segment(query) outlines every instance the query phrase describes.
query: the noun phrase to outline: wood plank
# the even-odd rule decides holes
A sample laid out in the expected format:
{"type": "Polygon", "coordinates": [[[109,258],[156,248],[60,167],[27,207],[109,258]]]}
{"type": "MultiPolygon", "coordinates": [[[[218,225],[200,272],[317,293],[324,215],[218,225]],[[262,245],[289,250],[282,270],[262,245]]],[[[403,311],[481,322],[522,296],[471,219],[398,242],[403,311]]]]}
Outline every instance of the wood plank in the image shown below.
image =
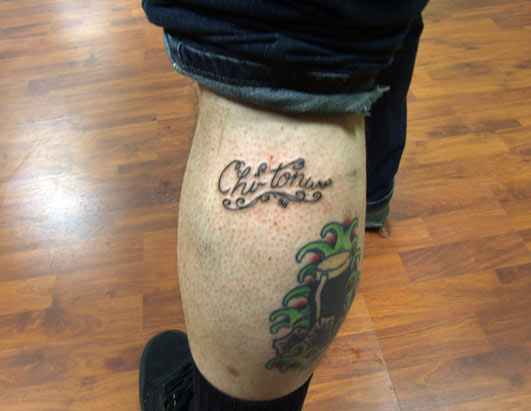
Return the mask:
{"type": "Polygon", "coordinates": [[[529,197],[529,193],[531,193],[531,176],[514,176],[511,178],[499,178],[490,182],[489,185],[496,197],[499,201],[522,200],[529,197]]]}
{"type": "Polygon", "coordinates": [[[388,255],[377,255],[364,257],[362,264],[362,273],[358,292],[363,293],[367,293],[399,287],[410,283],[403,264],[398,254],[392,254],[388,255]]]}
{"type": "Polygon", "coordinates": [[[137,261],[142,260],[142,237],[137,234],[131,234],[105,239],[95,238],[85,242],[75,243],[48,249],[42,249],[0,254],[0,265],[5,267],[0,274],[0,281],[6,281],[18,278],[26,278],[43,275],[47,275],[71,270],[137,261]]]}
{"type": "Polygon", "coordinates": [[[346,380],[332,381],[322,384],[311,385],[308,392],[307,399],[303,408],[304,411],[316,411],[326,409],[331,409],[341,411],[346,411],[354,409],[365,410],[400,410],[395,396],[394,389],[388,374],[385,372],[372,374],[352,380],[346,380]]]}
{"type": "Polygon", "coordinates": [[[451,277],[404,286],[382,291],[370,292],[364,295],[375,328],[380,329],[420,322],[428,323],[432,320],[440,320],[441,317],[461,319],[463,316],[472,318],[477,310],[484,309],[498,303],[503,299],[510,300],[513,287],[509,285],[504,286],[493,271],[486,271],[480,273],[451,277]]]}
{"type": "Polygon", "coordinates": [[[500,202],[512,223],[513,227],[519,230],[525,230],[531,228],[531,214],[529,210],[531,210],[531,197],[522,199],[505,201],[500,202]]]}
{"type": "Polygon", "coordinates": [[[401,408],[405,410],[434,410],[525,409],[529,403],[529,388],[531,383],[529,350],[521,346],[512,348],[496,350],[449,359],[441,359],[415,366],[397,369],[390,372],[398,397],[401,408]]]}
{"type": "Polygon", "coordinates": [[[449,137],[442,139],[424,141],[423,144],[417,144],[405,153],[403,157],[404,161],[413,162],[420,164],[429,164],[471,157],[475,154],[488,155],[503,153],[510,151],[503,141],[498,135],[487,133],[483,133],[483,135],[477,135],[477,134],[465,136],[449,137]]]}
{"type": "Polygon", "coordinates": [[[364,296],[364,294],[358,293],[355,298],[350,310],[342,326],[339,331],[338,335],[347,335],[352,334],[365,333],[374,329],[373,325],[364,296]]]}
{"type": "Polygon", "coordinates": [[[3,281],[0,290],[0,313],[7,314],[43,309],[50,307],[52,304],[54,286],[57,277],[54,275],[40,277],[22,280],[3,281]]]}
{"type": "Polygon", "coordinates": [[[143,318],[143,328],[147,330],[162,331],[166,328],[174,329],[178,329],[182,331],[186,331],[184,320],[184,315],[182,311],[180,293],[178,287],[173,289],[165,290],[143,295],[143,302],[142,306],[143,318]]]}
{"type": "MultiPolygon", "coordinates": [[[[433,215],[476,206],[480,204],[496,201],[496,199],[488,185],[477,181],[466,180],[462,182],[456,181],[451,183],[447,180],[447,184],[440,184],[413,189],[409,189],[405,192],[398,192],[393,199],[392,216],[399,219],[433,215]]],[[[399,188],[401,184],[399,181],[399,188]]]]}
{"type": "Polygon", "coordinates": [[[503,208],[497,202],[493,202],[464,209],[456,210],[432,216],[428,216],[423,219],[432,240],[434,244],[446,244],[492,236],[513,233],[514,229],[503,208]]]}
{"type": "Polygon", "coordinates": [[[529,140],[529,134],[531,129],[528,125],[527,127],[521,127],[508,131],[501,133],[500,136],[504,141],[507,146],[514,152],[522,155],[528,158],[531,153],[531,143],[529,140]]]}
{"type": "Polygon", "coordinates": [[[492,304],[477,311],[477,317],[492,345],[496,347],[503,347],[512,346],[516,344],[524,344],[531,341],[531,323],[529,319],[531,315],[531,305],[528,298],[531,292],[531,263],[499,269],[496,270],[496,274],[506,290],[506,301],[505,305],[500,302],[492,304]]]}
{"type": "Polygon", "coordinates": [[[118,409],[139,410],[138,395],[131,394],[138,391],[138,378],[137,371],[130,372],[118,372],[107,377],[103,376],[93,376],[80,379],[72,379],[64,382],[43,384],[32,390],[25,388],[10,389],[0,393],[0,401],[14,411],[21,411],[31,409],[37,409],[58,411],[67,409],[72,410],[100,409],[107,407],[118,409]]]}
{"type": "Polygon", "coordinates": [[[312,379],[312,384],[316,385],[343,378],[347,379],[387,371],[377,338],[363,295],[358,295],[355,300],[337,336],[321,361],[318,372],[312,379]]]}
{"type": "Polygon", "coordinates": [[[31,225],[24,224],[23,218],[14,206],[13,211],[18,215],[12,215],[13,219],[6,224],[14,224],[0,229],[0,254],[6,254],[16,252],[57,247],[104,236],[117,237],[128,234],[141,233],[148,230],[162,230],[176,227],[177,222],[176,205],[172,203],[168,203],[130,209],[125,213],[121,210],[103,214],[90,212],[93,210],[84,210],[78,215],[71,219],[63,218],[59,215],[37,221],[33,221],[31,225]]]}
{"type": "Polygon", "coordinates": [[[373,331],[364,333],[344,335],[338,335],[322,360],[319,366],[319,372],[312,384],[318,385],[327,381],[337,381],[341,379],[350,379],[375,373],[386,372],[387,368],[383,360],[383,355],[380,349],[376,333],[373,331]]]}
{"type": "MultiPolygon", "coordinates": [[[[493,347],[503,347],[512,346],[518,343],[525,343],[530,341],[531,337],[531,327],[529,319],[531,314],[531,303],[529,302],[520,300],[511,304],[496,304],[477,313],[478,319],[489,341],[493,347]]],[[[526,295],[529,295],[529,286],[526,295]]]]}
{"type": "Polygon", "coordinates": [[[5,314],[0,316],[0,333],[3,337],[0,341],[0,351],[17,347],[21,349],[37,345],[45,341],[49,344],[66,340],[73,341],[81,340],[89,336],[93,337],[113,333],[124,335],[142,328],[142,296],[131,296],[129,297],[116,298],[108,297],[95,302],[84,298],[73,301],[67,301],[63,302],[55,298],[51,307],[43,310],[35,310],[12,314],[5,314]]]}
{"type": "Polygon", "coordinates": [[[528,230],[523,230],[519,231],[519,234],[523,240],[526,244],[527,248],[531,251],[531,229],[526,229],[528,230]]]}
{"type": "Polygon", "coordinates": [[[462,316],[433,318],[427,321],[411,323],[377,330],[378,339],[388,368],[390,370],[431,362],[435,360],[455,358],[465,355],[489,352],[492,348],[480,324],[474,316],[462,316]]]}
{"type": "Polygon", "coordinates": [[[174,291],[178,285],[174,262],[170,260],[165,261],[154,266],[152,262],[137,262],[113,265],[57,274],[54,292],[61,297],[63,301],[75,301],[81,298],[90,299],[96,301],[108,298],[116,298],[147,295],[170,290],[174,291]]]}
{"type": "Polygon", "coordinates": [[[23,387],[27,390],[39,390],[39,386],[52,382],[59,383],[74,379],[80,379],[98,376],[109,376],[116,372],[137,371],[141,356],[146,340],[150,338],[150,333],[140,331],[129,335],[113,334],[82,339],[76,342],[65,340],[52,345],[41,345],[19,349],[11,349],[0,352],[0,366],[5,372],[0,380],[0,391],[23,387]]]}
{"type": "Polygon", "coordinates": [[[457,275],[508,266],[520,263],[527,263],[530,258],[529,252],[519,236],[515,232],[501,235],[436,246],[432,246],[408,251],[401,252],[400,255],[409,278],[413,281],[421,281],[430,279],[457,275]]]}
{"type": "Polygon", "coordinates": [[[403,219],[394,212],[394,204],[391,212],[392,218],[389,225],[390,238],[383,238],[379,233],[372,231],[366,233],[364,249],[364,258],[371,259],[378,257],[396,255],[398,252],[426,246],[432,243],[428,232],[421,218],[407,218],[403,219]]]}

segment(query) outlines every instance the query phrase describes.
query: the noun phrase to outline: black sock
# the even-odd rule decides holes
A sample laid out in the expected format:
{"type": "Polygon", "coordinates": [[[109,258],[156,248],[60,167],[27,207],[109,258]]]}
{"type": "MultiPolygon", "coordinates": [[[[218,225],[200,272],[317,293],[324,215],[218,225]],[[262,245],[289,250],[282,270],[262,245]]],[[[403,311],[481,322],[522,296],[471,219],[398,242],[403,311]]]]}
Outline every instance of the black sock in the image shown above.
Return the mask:
{"type": "Polygon", "coordinates": [[[196,411],[300,411],[302,407],[308,388],[311,378],[297,390],[281,398],[268,401],[250,401],[238,399],[230,396],[222,392],[209,383],[199,371],[193,362],[194,407],[196,411]]]}

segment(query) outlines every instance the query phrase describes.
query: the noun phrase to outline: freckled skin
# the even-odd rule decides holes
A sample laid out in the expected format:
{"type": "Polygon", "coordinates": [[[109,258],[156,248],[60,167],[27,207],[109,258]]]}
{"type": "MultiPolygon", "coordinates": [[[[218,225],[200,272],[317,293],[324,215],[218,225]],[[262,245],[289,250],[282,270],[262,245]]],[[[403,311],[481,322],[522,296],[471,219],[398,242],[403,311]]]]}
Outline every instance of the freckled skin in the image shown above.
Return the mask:
{"type": "MultiPolygon", "coordinates": [[[[264,368],[267,361],[275,355],[269,317],[281,304],[283,296],[298,284],[296,276],[301,267],[295,260],[295,253],[305,244],[319,238],[321,228],[328,222],[359,217],[359,227],[364,227],[365,211],[365,143],[363,117],[350,115],[332,116],[288,116],[244,106],[201,89],[199,96],[199,117],[182,188],[179,217],[178,264],[180,288],[187,329],[194,360],[205,377],[220,390],[236,397],[249,400],[267,400],[284,396],[298,388],[309,378],[315,367],[282,373],[264,368]],[[241,159],[254,168],[263,162],[276,164],[304,157],[307,173],[320,179],[332,178],[333,183],[323,191],[323,197],[316,203],[291,203],[285,208],[279,207],[276,201],[258,204],[246,210],[230,211],[222,206],[223,195],[218,191],[218,179],[225,166],[235,159],[241,159]]],[[[363,230],[359,230],[359,246],[363,246],[363,230]]]]}

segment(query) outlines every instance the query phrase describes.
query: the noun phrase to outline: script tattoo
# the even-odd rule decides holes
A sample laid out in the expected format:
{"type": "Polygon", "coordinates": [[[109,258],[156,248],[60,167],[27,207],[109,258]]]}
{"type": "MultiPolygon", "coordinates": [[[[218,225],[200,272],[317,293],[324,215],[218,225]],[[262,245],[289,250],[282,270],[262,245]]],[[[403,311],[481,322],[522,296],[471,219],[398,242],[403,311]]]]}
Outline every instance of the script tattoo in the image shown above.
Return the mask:
{"type": "Polygon", "coordinates": [[[229,210],[241,210],[249,208],[260,202],[266,202],[273,198],[278,199],[278,205],[284,208],[291,202],[315,202],[322,198],[321,190],[333,183],[330,178],[324,180],[315,180],[302,171],[305,166],[305,161],[302,157],[287,163],[280,163],[273,167],[264,162],[254,169],[242,160],[233,160],[224,168],[219,177],[218,186],[220,193],[226,196],[222,201],[223,206],[229,210]]]}

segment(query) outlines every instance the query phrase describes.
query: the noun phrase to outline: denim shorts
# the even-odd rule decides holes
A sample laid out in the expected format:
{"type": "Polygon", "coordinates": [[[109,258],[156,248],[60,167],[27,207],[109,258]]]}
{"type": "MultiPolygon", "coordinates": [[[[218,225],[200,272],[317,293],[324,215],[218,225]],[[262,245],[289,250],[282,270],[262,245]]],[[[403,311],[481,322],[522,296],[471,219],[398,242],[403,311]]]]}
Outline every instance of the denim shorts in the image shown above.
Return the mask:
{"type": "MultiPolygon", "coordinates": [[[[323,93],[312,91],[306,91],[285,87],[275,87],[257,79],[246,80],[244,75],[237,80],[224,73],[233,71],[234,66],[238,68],[238,75],[243,74],[239,71],[245,66],[243,73],[264,73],[278,79],[274,68],[269,70],[262,64],[240,60],[236,58],[205,52],[186,44],[172,36],[169,32],[165,30],[164,37],[167,53],[175,69],[179,72],[195,80],[199,83],[221,95],[255,106],[267,108],[289,113],[317,113],[321,114],[346,113],[366,114],[374,101],[378,99],[388,88],[375,85],[373,79],[365,79],[360,83],[360,88],[349,92],[323,93]]],[[[290,73],[301,82],[303,76],[306,81],[313,83],[322,82],[345,82],[345,76],[330,73],[306,72],[302,74],[290,73]]]]}
{"type": "Polygon", "coordinates": [[[168,56],[176,70],[221,95],[250,105],[288,113],[332,114],[340,113],[370,114],[366,121],[367,161],[367,226],[381,226],[389,211],[389,204],[394,188],[394,180],[405,143],[406,131],[407,95],[422,27],[421,12],[429,0],[330,0],[326,1],[310,0],[301,1],[293,0],[143,0],[143,6],[149,21],[164,28],[164,39],[168,56]]]}
{"type": "Polygon", "coordinates": [[[324,114],[335,113],[367,114],[371,106],[389,87],[375,83],[378,73],[391,65],[395,54],[401,48],[412,21],[426,4],[427,0],[406,0],[378,1],[370,0],[292,1],[180,0],[143,0],[143,6],[150,21],[163,27],[167,52],[176,70],[219,94],[242,102],[283,112],[324,114]]]}

